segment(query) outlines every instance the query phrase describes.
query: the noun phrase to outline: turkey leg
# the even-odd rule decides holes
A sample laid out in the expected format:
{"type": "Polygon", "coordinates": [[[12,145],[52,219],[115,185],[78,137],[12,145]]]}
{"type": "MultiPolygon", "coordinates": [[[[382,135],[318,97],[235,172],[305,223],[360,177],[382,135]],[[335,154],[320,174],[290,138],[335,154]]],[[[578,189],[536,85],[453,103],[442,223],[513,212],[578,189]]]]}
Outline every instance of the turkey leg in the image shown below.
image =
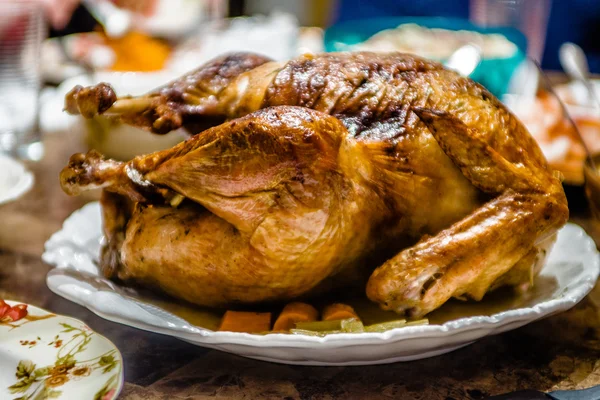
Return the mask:
{"type": "Polygon", "coordinates": [[[201,124],[208,119],[214,119],[219,123],[225,119],[217,101],[222,91],[237,77],[244,72],[252,70],[270,60],[263,56],[247,53],[237,53],[218,58],[164,86],[142,96],[134,97],[118,97],[110,85],[103,83],[85,88],[79,85],[73,88],[65,97],[65,110],[69,113],[75,115],[79,114],[87,118],[101,115],[160,134],[164,134],[183,126],[193,134],[198,133],[197,124],[201,124]]]}
{"type": "Polygon", "coordinates": [[[434,236],[404,250],[374,271],[367,285],[367,295],[371,300],[380,304],[382,308],[419,317],[435,309],[452,297],[467,297],[480,300],[496,280],[508,271],[539,244],[566,222],[568,215],[566,200],[559,181],[543,165],[533,162],[511,163],[481,139],[482,135],[447,113],[415,108],[415,112],[426,125],[444,151],[475,187],[496,197],[470,215],[434,236]]]}

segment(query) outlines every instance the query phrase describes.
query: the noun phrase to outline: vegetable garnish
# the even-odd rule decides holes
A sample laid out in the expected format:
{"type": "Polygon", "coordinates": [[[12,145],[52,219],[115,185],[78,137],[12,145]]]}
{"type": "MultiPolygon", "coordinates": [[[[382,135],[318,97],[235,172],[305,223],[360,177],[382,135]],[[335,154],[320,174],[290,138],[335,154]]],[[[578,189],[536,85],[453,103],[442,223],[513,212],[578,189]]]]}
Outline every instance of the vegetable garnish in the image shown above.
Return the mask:
{"type": "Polygon", "coordinates": [[[278,332],[286,332],[295,327],[297,323],[304,322],[309,322],[316,321],[318,317],[318,311],[312,306],[308,304],[299,302],[292,302],[285,306],[274,324],[273,331],[278,332]]]}
{"type": "Polygon", "coordinates": [[[218,330],[221,331],[240,332],[253,333],[260,333],[269,331],[271,324],[271,313],[246,312],[234,311],[227,311],[224,315],[218,330]]]}

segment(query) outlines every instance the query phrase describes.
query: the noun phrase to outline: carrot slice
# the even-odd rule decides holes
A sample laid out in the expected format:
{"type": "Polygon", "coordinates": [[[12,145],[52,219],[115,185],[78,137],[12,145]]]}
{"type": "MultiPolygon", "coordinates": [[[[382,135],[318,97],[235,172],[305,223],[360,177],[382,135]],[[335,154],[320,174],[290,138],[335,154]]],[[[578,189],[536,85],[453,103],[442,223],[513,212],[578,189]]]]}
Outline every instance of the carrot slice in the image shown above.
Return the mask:
{"type": "Polygon", "coordinates": [[[307,322],[316,321],[318,316],[318,311],[312,306],[308,304],[299,302],[293,302],[286,305],[278,317],[272,330],[280,332],[286,332],[295,327],[296,323],[301,322],[307,322]]]}
{"type": "Polygon", "coordinates": [[[350,319],[355,319],[360,320],[354,309],[350,306],[342,303],[335,303],[325,307],[322,314],[322,320],[325,321],[339,320],[350,319]]]}
{"type": "Polygon", "coordinates": [[[227,311],[222,318],[220,326],[218,330],[221,331],[239,332],[254,333],[260,333],[269,331],[271,323],[271,313],[244,312],[232,311],[227,311]]]}

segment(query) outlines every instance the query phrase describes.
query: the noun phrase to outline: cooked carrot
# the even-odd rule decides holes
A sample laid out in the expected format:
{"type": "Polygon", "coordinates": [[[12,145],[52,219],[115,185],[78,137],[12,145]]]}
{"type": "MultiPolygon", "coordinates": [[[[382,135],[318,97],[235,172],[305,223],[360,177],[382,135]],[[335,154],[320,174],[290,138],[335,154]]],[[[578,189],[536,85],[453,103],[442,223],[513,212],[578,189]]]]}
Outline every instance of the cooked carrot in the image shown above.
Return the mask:
{"type": "Polygon", "coordinates": [[[218,330],[221,331],[239,332],[254,333],[260,333],[269,331],[271,323],[271,313],[244,312],[232,311],[227,311],[222,318],[220,326],[218,330]]]}
{"type": "Polygon", "coordinates": [[[316,321],[318,316],[318,311],[312,306],[308,304],[299,302],[293,302],[286,305],[278,317],[272,330],[280,332],[286,332],[295,327],[296,323],[301,322],[307,322],[316,321]]]}
{"type": "Polygon", "coordinates": [[[360,320],[360,319],[352,307],[348,305],[340,303],[335,303],[325,307],[322,314],[322,320],[325,321],[340,320],[351,319],[355,319],[360,320]]]}

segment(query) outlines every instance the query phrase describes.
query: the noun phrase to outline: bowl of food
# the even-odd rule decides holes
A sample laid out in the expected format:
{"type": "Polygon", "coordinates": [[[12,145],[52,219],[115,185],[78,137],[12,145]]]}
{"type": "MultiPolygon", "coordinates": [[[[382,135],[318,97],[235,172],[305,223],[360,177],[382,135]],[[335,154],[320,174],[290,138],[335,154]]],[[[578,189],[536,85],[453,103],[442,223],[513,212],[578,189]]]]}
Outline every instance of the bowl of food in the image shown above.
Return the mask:
{"type": "Polygon", "coordinates": [[[470,77],[482,84],[496,96],[501,96],[507,90],[507,86],[514,71],[525,58],[526,38],[515,29],[505,28],[483,28],[461,19],[443,18],[394,17],[348,21],[334,25],[325,31],[324,39],[326,51],[345,51],[362,50],[387,52],[392,51],[406,52],[442,62],[447,60],[453,51],[466,44],[475,44],[482,50],[482,61],[470,77]]]}
{"type": "Polygon", "coordinates": [[[296,364],[337,365],[381,363],[420,358],[451,351],[484,336],[505,331],[574,306],[592,288],[599,273],[600,259],[592,240],[579,228],[567,224],[568,210],[564,189],[522,123],[486,89],[435,62],[410,55],[349,52],[304,55],[289,61],[272,61],[257,54],[239,53],[218,57],[195,71],[140,97],[122,96],[106,85],[72,89],[66,97],[67,111],[88,118],[110,117],[158,134],[202,122],[213,125],[172,148],[119,163],[96,152],[72,155],[60,175],[61,188],[70,196],[102,187],[102,199],[75,212],[46,244],[44,261],[57,266],[48,276],[49,289],[112,320],[249,357],[296,364]]]}
{"type": "Polygon", "coordinates": [[[59,84],[66,79],[83,74],[90,70],[101,72],[158,72],[166,69],[173,53],[173,46],[168,42],[162,39],[153,37],[140,31],[131,31],[117,38],[109,36],[102,31],[78,33],[56,38],[50,38],[44,41],[41,50],[41,72],[45,81],[59,84]]]}

